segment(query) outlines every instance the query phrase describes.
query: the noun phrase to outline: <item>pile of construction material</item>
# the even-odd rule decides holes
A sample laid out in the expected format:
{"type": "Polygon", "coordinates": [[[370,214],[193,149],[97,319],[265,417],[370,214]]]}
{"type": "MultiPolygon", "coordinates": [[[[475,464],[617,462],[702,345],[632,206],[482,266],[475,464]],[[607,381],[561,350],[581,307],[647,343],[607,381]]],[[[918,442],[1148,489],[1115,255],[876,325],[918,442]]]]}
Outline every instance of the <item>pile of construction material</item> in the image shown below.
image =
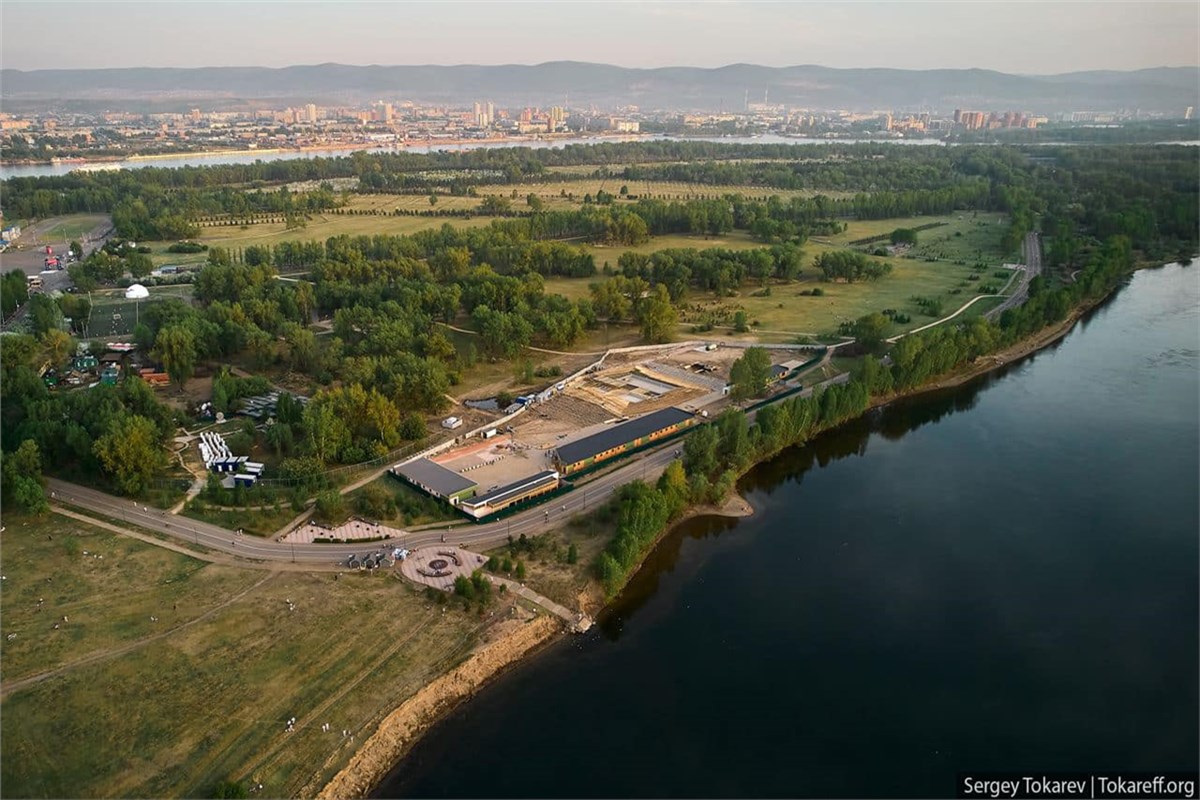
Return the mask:
{"type": "Polygon", "coordinates": [[[223,483],[228,489],[238,486],[251,487],[260,476],[265,465],[259,462],[250,461],[246,456],[235,456],[230,450],[223,436],[217,432],[201,432],[198,445],[205,467],[215,473],[228,475],[223,483]]]}

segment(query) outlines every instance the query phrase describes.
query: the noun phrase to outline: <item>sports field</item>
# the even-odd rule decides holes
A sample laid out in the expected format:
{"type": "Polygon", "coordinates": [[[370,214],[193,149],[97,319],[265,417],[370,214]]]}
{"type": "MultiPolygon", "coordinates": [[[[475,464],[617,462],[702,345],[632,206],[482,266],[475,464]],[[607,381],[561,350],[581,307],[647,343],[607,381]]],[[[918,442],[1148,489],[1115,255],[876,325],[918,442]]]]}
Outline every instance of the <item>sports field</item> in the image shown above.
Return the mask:
{"type": "Polygon", "coordinates": [[[125,298],[123,289],[108,291],[91,292],[92,308],[88,334],[93,337],[124,336],[131,334],[141,315],[150,304],[172,298],[187,300],[192,297],[192,287],[186,284],[168,286],[150,287],[150,297],[140,301],[129,300],[125,298]]]}

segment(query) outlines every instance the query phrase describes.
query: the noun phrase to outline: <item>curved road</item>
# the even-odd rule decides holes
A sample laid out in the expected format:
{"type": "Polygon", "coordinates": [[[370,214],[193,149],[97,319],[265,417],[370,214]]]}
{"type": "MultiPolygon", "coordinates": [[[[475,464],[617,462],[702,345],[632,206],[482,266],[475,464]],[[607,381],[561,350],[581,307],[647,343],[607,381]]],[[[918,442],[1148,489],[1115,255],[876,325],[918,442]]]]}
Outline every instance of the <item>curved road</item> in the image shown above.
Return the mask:
{"type": "Polygon", "coordinates": [[[1001,304],[985,313],[985,318],[994,319],[1006,310],[1021,305],[1027,300],[1029,285],[1033,278],[1042,273],[1042,255],[1040,237],[1037,232],[1028,232],[1025,238],[1023,246],[1025,264],[1021,281],[1016,290],[1001,304]]]}
{"type": "MultiPolygon", "coordinates": [[[[122,521],[190,543],[248,559],[303,563],[326,569],[342,568],[349,555],[397,547],[413,548],[441,543],[443,535],[447,544],[454,544],[477,550],[484,550],[504,544],[509,536],[535,536],[562,525],[572,517],[604,503],[618,487],[638,478],[649,480],[656,478],[676,456],[681,444],[676,441],[642,453],[612,471],[589,480],[570,492],[501,520],[476,525],[468,524],[444,531],[437,529],[407,533],[396,539],[374,542],[339,544],[290,543],[237,534],[219,526],[185,517],[54,478],[46,479],[52,502],[70,505],[96,515],[122,521]]],[[[849,373],[844,373],[800,392],[800,396],[810,396],[816,387],[849,381],[849,373]]],[[[752,410],[747,415],[751,421],[756,414],[752,410]]]]}

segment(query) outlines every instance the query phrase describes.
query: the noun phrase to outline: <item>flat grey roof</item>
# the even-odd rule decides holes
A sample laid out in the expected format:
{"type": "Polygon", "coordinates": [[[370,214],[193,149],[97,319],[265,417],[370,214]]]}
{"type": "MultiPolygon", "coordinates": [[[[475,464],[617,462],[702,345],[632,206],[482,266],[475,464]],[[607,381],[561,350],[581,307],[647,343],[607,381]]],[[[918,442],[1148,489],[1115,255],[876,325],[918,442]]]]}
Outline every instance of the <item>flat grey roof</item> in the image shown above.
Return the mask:
{"type": "Polygon", "coordinates": [[[468,501],[464,501],[464,505],[477,506],[505,501],[509,496],[520,493],[558,478],[558,473],[554,471],[544,471],[534,475],[491,491],[483,495],[472,498],[468,501]]]}
{"type": "Polygon", "coordinates": [[[573,442],[569,442],[557,448],[558,459],[564,464],[573,464],[641,438],[662,429],[685,421],[693,417],[693,413],[673,407],[669,407],[610,427],[595,434],[573,442]]]}
{"type": "Polygon", "coordinates": [[[453,471],[441,466],[425,457],[414,461],[399,465],[393,468],[394,472],[425,488],[434,493],[446,497],[456,494],[465,490],[477,487],[476,483],[453,471]]]}

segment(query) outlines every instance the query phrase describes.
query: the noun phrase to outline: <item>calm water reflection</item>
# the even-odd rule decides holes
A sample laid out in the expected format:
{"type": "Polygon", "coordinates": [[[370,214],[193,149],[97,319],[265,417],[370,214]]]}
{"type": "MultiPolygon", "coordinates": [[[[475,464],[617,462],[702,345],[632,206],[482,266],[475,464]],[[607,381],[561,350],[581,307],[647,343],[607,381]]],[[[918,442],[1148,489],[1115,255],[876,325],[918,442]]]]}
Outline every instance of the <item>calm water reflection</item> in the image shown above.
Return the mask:
{"type": "Polygon", "coordinates": [[[959,770],[1196,769],[1198,748],[1197,505],[1200,332],[1198,269],[1170,266],[1142,273],[1058,346],[965,387],[896,404],[757,468],[742,485],[759,514],[745,520],[695,519],[682,524],[663,542],[593,634],[563,642],[496,683],[434,730],[379,789],[382,796],[949,796],[959,770]]]}

